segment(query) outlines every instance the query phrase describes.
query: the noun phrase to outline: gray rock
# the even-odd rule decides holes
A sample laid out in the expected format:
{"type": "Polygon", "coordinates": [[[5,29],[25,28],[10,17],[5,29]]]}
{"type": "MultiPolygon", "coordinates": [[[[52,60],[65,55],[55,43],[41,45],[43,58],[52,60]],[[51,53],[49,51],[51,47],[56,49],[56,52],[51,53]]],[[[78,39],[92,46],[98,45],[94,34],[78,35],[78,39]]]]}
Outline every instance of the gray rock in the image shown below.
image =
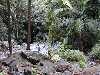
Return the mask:
{"type": "Polygon", "coordinates": [[[69,71],[65,71],[62,75],[71,75],[73,74],[69,71]]]}

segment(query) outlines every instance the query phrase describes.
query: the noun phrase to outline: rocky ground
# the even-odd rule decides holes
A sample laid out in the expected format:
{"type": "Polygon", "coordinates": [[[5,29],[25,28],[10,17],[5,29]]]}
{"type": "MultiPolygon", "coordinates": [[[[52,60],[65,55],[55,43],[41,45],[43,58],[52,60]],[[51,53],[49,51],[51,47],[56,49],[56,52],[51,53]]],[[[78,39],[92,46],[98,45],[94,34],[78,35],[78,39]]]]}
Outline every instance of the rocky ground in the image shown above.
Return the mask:
{"type": "MultiPolygon", "coordinates": [[[[25,57],[21,56],[21,53],[15,53],[10,57],[4,59],[0,61],[1,63],[0,70],[4,72],[5,72],[5,75],[8,75],[6,72],[10,72],[9,71],[13,73],[12,75],[16,75],[17,74],[14,74],[16,70],[17,69],[19,70],[17,70],[19,74],[18,75],[25,75],[22,73],[26,73],[24,72],[28,71],[30,72],[28,73],[33,72],[35,73],[32,75],[100,75],[100,68],[99,61],[97,65],[96,63],[95,65],[91,63],[92,64],[88,67],[83,69],[79,68],[79,65],[76,63],[74,63],[68,62],[62,59],[56,62],[50,60],[48,57],[41,54],[29,52],[24,52],[27,56],[28,57],[23,56],[25,57]]],[[[28,75],[30,74],[25,74],[28,75]]]]}
{"type": "MultiPolygon", "coordinates": [[[[41,49],[39,53],[38,52],[38,48],[37,50],[36,44],[31,44],[31,50],[29,51],[25,50],[26,48],[26,44],[24,43],[21,45],[17,45],[15,42],[13,48],[13,53],[11,57],[7,57],[9,52],[9,50],[8,52],[4,46],[3,45],[4,49],[2,49],[0,48],[1,49],[0,52],[0,75],[100,75],[100,62],[99,60],[95,61],[87,61],[86,66],[85,68],[80,68],[79,63],[75,62],[70,62],[63,60],[65,59],[60,59],[59,61],[55,61],[51,60],[50,59],[45,53],[47,52],[47,46],[46,46],[43,44],[39,45],[42,47],[40,47],[41,49]],[[23,52],[23,53],[21,52],[22,50],[23,52]],[[34,51],[35,50],[37,51],[34,51]],[[32,73],[34,74],[31,74],[32,73]]],[[[6,43],[5,41],[5,44],[7,47],[6,43]]]]}

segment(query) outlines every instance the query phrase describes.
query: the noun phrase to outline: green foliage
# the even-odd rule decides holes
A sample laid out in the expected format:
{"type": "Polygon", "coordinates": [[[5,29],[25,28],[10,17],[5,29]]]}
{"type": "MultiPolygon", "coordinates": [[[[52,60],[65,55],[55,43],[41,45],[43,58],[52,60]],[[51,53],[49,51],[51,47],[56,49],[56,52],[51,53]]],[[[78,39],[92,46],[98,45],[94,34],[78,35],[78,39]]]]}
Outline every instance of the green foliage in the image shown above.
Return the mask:
{"type": "Polygon", "coordinates": [[[51,58],[53,55],[54,54],[51,48],[51,45],[49,45],[48,52],[48,56],[51,60],[51,58]]]}
{"type": "MultiPolygon", "coordinates": [[[[57,41],[62,41],[67,35],[68,39],[69,38],[68,41],[72,42],[68,44],[72,44],[70,45],[66,45],[68,50],[69,47],[71,50],[71,46],[75,43],[77,43],[77,37],[78,38],[86,41],[86,42],[83,46],[87,47],[88,49],[85,51],[89,51],[87,50],[92,48],[88,46],[94,43],[93,45],[95,44],[94,41],[96,41],[95,37],[93,35],[90,39],[89,37],[90,40],[87,39],[88,36],[84,37],[80,36],[80,34],[83,30],[84,32],[88,29],[83,27],[87,25],[88,25],[89,29],[89,34],[90,32],[96,34],[93,32],[98,30],[95,28],[100,28],[98,23],[99,22],[95,21],[92,22],[92,18],[94,14],[95,15],[97,16],[94,16],[94,20],[96,20],[97,17],[100,17],[100,13],[98,3],[99,3],[98,0],[32,0],[32,16],[31,14],[32,20],[32,37],[33,37],[32,41],[36,41],[38,34],[41,33],[40,36],[43,33],[47,35],[46,39],[50,41],[48,42],[57,41]],[[95,1],[95,4],[92,5],[91,1],[95,1]],[[41,22],[41,25],[37,25],[39,21],[40,24],[41,22]],[[92,38],[93,40],[93,42],[91,42],[92,38]],[[90,17],[88,20],[87,17],[90,17]],[[71,36],[72,37],[68,37],[69,36],[71,36]],[[75,35],[77,34],[78,36],[75,35]],[[49,36],[49,40],[48,38],[49,36]],[[66,22],[63,22],[64,21],[66,22]]],[[[26,25],[28,24],[24,25],[24,22],[27,22],[28,19],[27,14],[27,0],[10,0],[11,10],[11,16],[12,22],[11,20],[12,27],[11,25],[12,31],[12,37],[17,40],[18,43],[22,43],[24,41],[21,39],[26,39],[27,34],[26,30],[27,31],[24,27],[24,26],[28,26],[26,25]]],[[[4,26],[4,24],[1,24],[0,27],[0,40],[7,40],[7,27],[4,26]]],[[[0,0],[0,8],[1,16],[3,18],[6,20],[5,16],[8,14],[4,12],[7,12],[5,3],[6,4],[5,0],[0,0]],[[2,9],[2,13],[1,11],[2,9]],[[5,7],[2,7],[3,6],[5,7]]],[[[99,39],[100,35],[98,33],[96,37],[98,37],[99,39]]],[[[80,43],[78,46],[78,50],[80,46],[80,43]]],[[[80,40],[78,40],[78,42],[80,42],[80,40]]],[[[76,49],[76,44],[75,47],[76,49]]],[[[84,34],[86,34],[85,32],[84,34]]],[[[88,33],[87,35],[89,35],[88,33]]],[[[44,35],[43,37],[45,37],[44,35]]]]}
{"type": "Polygon", "coordinates": [[[37,75],[34,71],[32,74],[33,75],[37,75]]]}
{"type": "Polygon", "coordinates": [[[32,75],[37,75],[36,71],[33,67],[32,70],[32,75]]]}
{"type": "Polygon", "coordinates": [[[94,59],[97,60],[95,59],[99,60],[100,60],[100,44],[96,44],[92,49],[92,51],[90,53],[90,58],[94,59]]]}
{"type": "Polygon", "coordinates": [[[60,0],[56,1],[49,0],[50,2],[49,1],[47,7],[48,5],[48,11],[46,21],[48,31],[48,35],[49,39],[48,37],[49,42],[56,40],[58,40],[59,39],[60,41],[62,36],[63,38],[63,35],[67,34],[64,32],[66,30],[61,29],[60,25],[61,27],[61,20],[57,17],[57,13],[61,11],[58,10],[63,6],[59,6],[59,4],[60,4],[64,3],[60,0]],[[57,4],[58,2],[58,6],[52,8],[52,5],[56,4],[56,2],[57,4]]]}
{"type": "Polygon", "coordinates": [[[79,62],[80,68],[84,68],[86,64],[86,63],[80,60],[79,62]]]}
{"type": "Polygon", "coordinates": [[[86,59],[84,54],[78,50],[76,50],[66,49],[63,44],[62,44],[60,48],[59,54],[60,56],[68,61],[73,61],[80,62],[78,61],[86,62],[86,59]]]}
{"type": "Polygon", "coordinates": [[[61,58],[58,54],[54,54],[51,58],[51,60],[56,62],[60,60],[61,58]]]}
{"type": "Polygon", "coordinates": [[[0,75],[4,75],[3,72],[0,72],[0,75]]]}

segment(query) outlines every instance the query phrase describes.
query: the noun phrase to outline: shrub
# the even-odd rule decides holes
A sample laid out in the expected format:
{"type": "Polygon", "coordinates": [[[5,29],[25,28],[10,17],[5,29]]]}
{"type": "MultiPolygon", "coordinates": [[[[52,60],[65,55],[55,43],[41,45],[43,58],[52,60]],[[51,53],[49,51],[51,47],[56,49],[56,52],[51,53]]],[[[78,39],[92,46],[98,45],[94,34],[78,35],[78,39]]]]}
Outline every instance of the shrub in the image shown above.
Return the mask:
{"type": "Polygon", "coordinates": [[[81,52],[78,50],[73,50],[67,49],[67,50],[63,52],[59,52],[60,56],[68,61],[74,61],[78,62],[81,61],[85,62],[86,60],[85,55],[81,52]]]}
{"type": "Polygon", "coordinates": [[[61,45],[59,52],[60,57],[62,57],[62,58],[67,60],[68,61],[73,61],[80,62],[78,61],[86,62],[86,59],[84,54],[83,53],[83,52],[78,51],[80,50],[73,50],[64,48],[64,45],[61,45]]]}
{"type": "Polygon", "coordinates": [[[86,65],[86,63],[80,60],[79,62],[80,68],[84,68],[86,65]]]}
{"type": "Polygon", "coordinates": [[[92,51],[90,53],[90,58],[96,60],[100,60],[100,44],[96,44],[92,49],[92,51]]]}
{"type": "Polygon", "coordinates": [[[51,60],[55,61],[59,61],[61,59],[59,55],[58,54],[54,54],[51,58],[51,60]]]}

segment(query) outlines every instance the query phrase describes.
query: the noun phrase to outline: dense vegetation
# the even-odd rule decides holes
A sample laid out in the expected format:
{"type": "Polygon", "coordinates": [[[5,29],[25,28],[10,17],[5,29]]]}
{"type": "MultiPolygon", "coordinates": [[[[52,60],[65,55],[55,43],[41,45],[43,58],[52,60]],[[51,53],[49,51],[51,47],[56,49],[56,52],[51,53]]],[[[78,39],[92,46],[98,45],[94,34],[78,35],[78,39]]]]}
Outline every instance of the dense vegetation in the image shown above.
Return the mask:
{"type": "MultiPolygon", "coordinates": [[[[64,0],[56,0],[58,1],[53,0],[41,1],[43,0],[35,1],[31,1],[31,8],[30,12],[32,12],[28,14],[28,5],[27,1],[23,0],[12,0],[14,1],[10,1],[10,17],[11,15],[10,22],[10,30],[11,38],[15,39],[20,45],[23,42],[27,42],[27,38],[28,26],[29,22],[31,25],[31,43],[35,41],[50,41],[50,43],[53,43],[57,41],[63,42],[64,39],[68,40],[67,45],[72,45],[72,48],[75,49],[79,49],[85,52],[89,51],[95,44],[99,39],[99,20],[100,16],[99,5],[99,0],[78,0],[80,1],[74,0],[75,1],[71,0],[70,1],[64,0]],[[28,19],[29,19],[28,15],[29,15],[31,16],[30,23],[28,19]]],[[[9,17],[7,8],[9,8],[7,5],[6,0],[0,0],[1,4],[0,9],[1,13],[1,34],[0,32],[1,37],[0,39],[3,40],[7,40],[7,30],[9,30],[9,22],[7,17],[8,15],[9,17]]]]}
{"type": "Polygon", "coordinates": [[[61,58],[66,60],[67,61],[72,61],[79,62],[79,63],[81,67],[85,66],[87,59],[87,57],[94,60],[100,60],[100,16],[100,0],[0,0],[0,41],[8,41],[9,45],[8,45],[10,53],[11,56],[13,48],[12,41],[11,42],[12,38],[18,45],[22,45],[23,43],[27,43],[27,50],[30,50],[30,44],[34,43],[35,42],[44,42],[49,43],[48,50],[48,56],[49,56],[51,60],[59,60],[61,56],[61,58]],[[58,48],[57,49],[57,50],[52,49],[52,45],[53,46],[58,42],[60,43],[58,48]]]}

